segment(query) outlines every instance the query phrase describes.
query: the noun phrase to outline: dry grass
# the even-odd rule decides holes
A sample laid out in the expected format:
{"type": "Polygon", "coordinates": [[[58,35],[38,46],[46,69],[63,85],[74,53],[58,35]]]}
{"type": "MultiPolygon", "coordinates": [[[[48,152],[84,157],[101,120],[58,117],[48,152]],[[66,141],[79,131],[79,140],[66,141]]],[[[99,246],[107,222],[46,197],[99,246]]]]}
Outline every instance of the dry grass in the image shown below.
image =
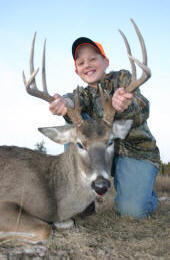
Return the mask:
{"type": "Polygon", "coordinates": [[[112,189],[110,192],[105,198],[97,203],[97,213],[91,216],[84,218],[77,216],[75,219],[75,227],[69,230],[55,230],[50,240],[45,246],[20,245],[15,242],[10,242],[0,245],[1,254],[0,259],[6,260],[25,259],[44,259],[49,260],[56,259],[89,260],[98,259],[102,260],[113,259],[135,259],[144,260],[157,259],[166,260],[170,259],[170,198],[170,189],[170,178],[159,176],[155,186],[159,196],[167,197],[167,199],[160,202],[157,210],[149,219],[141,220],[135,220],[128,218],[121,218],[114,212],[113,203],[114,192],[112,189]]]}
{"type": "Polygon", "coordinates": [[[162,176],[164,175],[158,175],[155,186],[155,190],[161,194],[161,193],[166,195],[166,194],[170,193],[170,175],[168,176],[169,175],[162,176]]]}

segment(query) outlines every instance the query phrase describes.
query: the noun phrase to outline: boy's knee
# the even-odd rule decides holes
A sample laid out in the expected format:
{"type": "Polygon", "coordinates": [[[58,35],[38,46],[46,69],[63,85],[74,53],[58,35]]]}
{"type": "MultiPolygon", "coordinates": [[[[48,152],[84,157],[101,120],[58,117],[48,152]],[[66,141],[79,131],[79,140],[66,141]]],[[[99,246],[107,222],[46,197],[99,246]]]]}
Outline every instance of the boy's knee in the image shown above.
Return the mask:
{"type": "Polygon", "coordinates": [[[122,216],[126,216],[136,218],[146,218],[148,216],[148,212],[141,206],[143,205],[140,205],[132,201],[128,201],[130,202],[119,202],[117,205],[117,210],[120,214],[122,216]]]}

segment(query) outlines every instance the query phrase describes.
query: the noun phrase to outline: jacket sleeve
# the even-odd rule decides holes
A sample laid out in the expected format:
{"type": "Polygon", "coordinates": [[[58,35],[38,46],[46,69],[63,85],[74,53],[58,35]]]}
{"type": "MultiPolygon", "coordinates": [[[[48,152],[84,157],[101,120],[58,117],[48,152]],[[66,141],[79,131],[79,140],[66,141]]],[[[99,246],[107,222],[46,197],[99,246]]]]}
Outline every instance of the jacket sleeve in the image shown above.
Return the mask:
{"type": "MultiPolygon", "coordinates": [[[[143,122],[147,120],[149,116],[149,102],[141,93],[139,89],[138,89],[134,92],[134,96],[132,102],[132,103],[127,109],[122,112],[117,112],[115,118],[118,119],[133,119],[133,126],[136,127],[142,124],[143,124],[143,122]]],[[[131,79],[131,75],[128,71],[124,70],[123,69],[120,73],[118,84],[118,87],[125,87],[129,84],[131,79]]]]}
{"type": "MultiPolygon", "coordinates": [[[[67,102],[67,103],[70,107],[74,107],[75,101],[75,95],[73,90],[73,93],[68,93],[63,95],[63,97],[67,102]]],[[[63,116],[65,120],[68,124],[72,124],[72,122],[68,116],[67,114],[64,116],[63,116]]]]}

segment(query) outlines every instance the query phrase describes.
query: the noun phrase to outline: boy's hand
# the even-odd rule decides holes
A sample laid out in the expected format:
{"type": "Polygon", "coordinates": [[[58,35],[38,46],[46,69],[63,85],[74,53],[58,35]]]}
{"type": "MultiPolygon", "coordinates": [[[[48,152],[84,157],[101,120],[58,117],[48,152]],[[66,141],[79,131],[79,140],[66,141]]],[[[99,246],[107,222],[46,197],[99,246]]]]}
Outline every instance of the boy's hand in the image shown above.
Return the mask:
{"type": "Polygon", "coordinates": [[[128,105],[131,105],[133,97],[133,94],[131,93],[127,93],[125,89],[122,87],[120,87],[120,88],[116,90],[112,98],[112,106],[117,110],[115,111],[122,112],[130,106],[128,105]]]}
{"type": "Polygon", "coordinates": [[[55,100],[51,103],[50,104],[49,109],[52,113],[52,114],[60,116],[64,116],[67,112],[66,102],[63,97],[58,94],[55,94],[54,97],[55,100]]]}

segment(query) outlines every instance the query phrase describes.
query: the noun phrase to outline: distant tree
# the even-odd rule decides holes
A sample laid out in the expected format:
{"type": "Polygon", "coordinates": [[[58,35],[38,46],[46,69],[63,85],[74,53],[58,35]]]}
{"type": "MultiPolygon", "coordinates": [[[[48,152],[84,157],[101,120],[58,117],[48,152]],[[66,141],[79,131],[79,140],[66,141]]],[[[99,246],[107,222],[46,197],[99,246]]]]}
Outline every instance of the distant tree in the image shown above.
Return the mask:
{"type": "Polygon", "coordinates": [[[161,162],[160,171],[161,174],[164,175],[169,175],[170,177],[170,162],[166,163],[161,162]]]}
{"type": "Polygon", "coordinates": [[[35,150],[37,150],[45,154],[47,153],[47,149],[46,149],[44,140],[40,141],[42,142],[37,142],[35,145],[35,150]]]}

